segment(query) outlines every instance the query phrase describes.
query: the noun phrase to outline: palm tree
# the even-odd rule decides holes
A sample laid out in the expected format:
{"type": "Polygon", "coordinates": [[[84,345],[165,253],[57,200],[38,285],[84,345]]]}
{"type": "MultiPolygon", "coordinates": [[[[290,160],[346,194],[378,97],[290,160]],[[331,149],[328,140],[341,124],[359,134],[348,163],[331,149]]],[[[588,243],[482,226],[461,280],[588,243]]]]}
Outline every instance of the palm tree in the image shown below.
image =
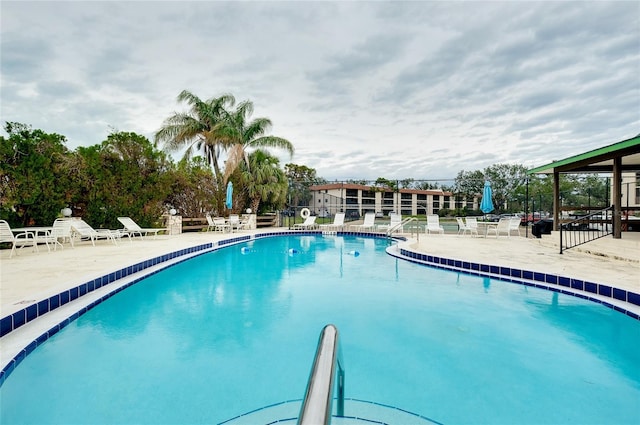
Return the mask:
{"type": "Polygon", "coordinates": [[[242,161],[249,166],[248,154],[247,150],[254,148],[278,148],[287,150],[291,156],[294,152],[294,148],[292,143],[286,139],[280,137],[263,135],[271,128],[272,122],[267,118],[258,118],[248,121],[253,112],[253,103],[249,101],[244,101],[237,106],[236,110],[232,113],[228,114],[226,122],[227,126],[221,130],[224,138],[231,144],[225,166],[225,180],[233,173],[242,161]]]}
{"type": "Polygon", "coordinates": [[[253,111],[253,103],[245,100],[232,113],[226,109],[235,105],[235,99],[230,93],[204,101],[185,89],[179,94],[177,101],[187,103],[191,107],[188,113],[175,113],[165,120],[161,128],[155,135],[155,144],[164,143],[164,147],[170,151],[176,151],[187,145],[184,158],[192,157],[194,150],[202,150],[208,163],[213,167],[218,194],[216,204],[219,212],[223,210],[224,191],[229,177],[243,160],[248,164],[246,148],[271,147],[285,148],[292,156],[294,150],[293,146],[288,140],[273,136],[263,136],[272,124],[268,118],[260,118],[247,122],[253,111]],[[219,162],[220,155],[228,152],[228,157],[222,172],[219,162]]]}
{"type": "Polygon", "coordinates": [[[219,163],[220,154],[226,151],[230,146],[228,138],[224,137],[222,130],[226,125],[228,113],[225,108],[235,105],[235,99],[230,93],[204,101],[189,91],[183,90],[177,97],[178,102],[185,102],[191,107],[188,113],[175,113],[164,121],[163,125],[155,134],[155,144],[164,143],[164,148],[170,151],[176,151],[187,146],[183,159],[191,158],[195,150],[202,150],[208,164],[213,167],[216,181],[217,195],[216,204],[219,212],[223,210],[223,193],[226,182],[219,163]]]}
{"type": "Polygon", "coordinates": [[[257,214],[261,202],[266,201],[277,206],[283,205],[286,199],[287,189],[287,179],[283,170],[279,168],[279,160],[265,151],[258,149],[248,155],[248,161],[245,163],[241,163],[241,171],[240,178],[243,185],[250,200],[250,208],[257,214]]]}

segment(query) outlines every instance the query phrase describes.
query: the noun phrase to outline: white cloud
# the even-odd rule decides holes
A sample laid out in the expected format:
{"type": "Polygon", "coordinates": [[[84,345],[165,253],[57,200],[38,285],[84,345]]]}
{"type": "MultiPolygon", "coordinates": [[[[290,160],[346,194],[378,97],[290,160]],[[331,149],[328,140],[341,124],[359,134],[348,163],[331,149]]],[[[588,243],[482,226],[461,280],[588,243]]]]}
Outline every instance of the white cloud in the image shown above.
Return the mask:
{"type": "Polygon", "coordinates": [[[280,158],[315,168],[324,178],[452,178],[461,170],[481,169],[498,161],[534,166],[637,135],[640,125],[640,2],[212,2],[29,2],[5,1],[1,2],[0,88],[2,121],[18,121],[67,136],[70,147],[100,143],[112,129],[138,132],[151,138],[167,116],[183,108],[174,99],[185,88],[204,99],[230,92],[239,100],[251,99],[255,106],[255,117],[266,116],[274,122],[272,133],[291,140],[297,148],[295,158],[280,158]]]}

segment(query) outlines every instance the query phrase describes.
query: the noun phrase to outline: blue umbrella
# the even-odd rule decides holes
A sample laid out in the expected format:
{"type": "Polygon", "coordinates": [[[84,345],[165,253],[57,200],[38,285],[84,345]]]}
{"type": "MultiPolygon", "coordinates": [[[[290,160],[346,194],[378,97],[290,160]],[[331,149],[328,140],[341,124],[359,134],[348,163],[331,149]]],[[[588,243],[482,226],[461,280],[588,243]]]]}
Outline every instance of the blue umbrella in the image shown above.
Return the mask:
{"type": "Polygon", "coordinates": [[[226,201],[225,204],[227,209],[231,209],[232,207],[233,183],[229,181],[227,185],[226,197],[226,201]]]}
{"type": "Polygon", "coordinates": [[[492,191],[491,186],[489,181],[485,181],[484,187],[483,194],[480,206],[481,211],[486,214],[494,210],[494,206],[492,200],[492,191]]]}

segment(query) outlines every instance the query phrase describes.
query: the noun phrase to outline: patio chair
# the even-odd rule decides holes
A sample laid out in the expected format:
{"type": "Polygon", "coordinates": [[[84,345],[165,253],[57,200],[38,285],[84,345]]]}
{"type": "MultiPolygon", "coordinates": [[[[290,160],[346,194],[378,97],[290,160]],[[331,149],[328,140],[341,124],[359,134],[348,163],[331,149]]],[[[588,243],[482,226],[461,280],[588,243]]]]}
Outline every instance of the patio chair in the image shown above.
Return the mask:
{"type": "Polygon", "coordinates": [[[34,233],[27,231],[16,232],[15,235],[7,221],[3,220],[0,220],[0,243],[11,243],[12,246],[9,258],[11,258],[17,248],[23,248],[26,246],[31,246],[36,252],[38,251],[36,239],[34,233]]]}
{"type": "Polygon", "coordinates": [[[377,225],[377,229],[381,231],[401,232],[403,230],[401,225],[402,221],[402,214],[393,213],[389,213],[390,222],[387,224],[377,225]]]}
{"type": "Polygon", "coordinates": [[[145,237],[147,235],[153,233],[155,239],[158,232],[162,231],[166,231],[166,228],[142,228],[133,220],[129,217],[117,217],[118,221],[124,226],[124,231],[135,236],[137,234],[141,239],[144,233],[145,237]]]}
{"type": "Polygon", "coordinates": [[[509,234],[510,236],[512,232],[517,232],[518,236],[521,236],[520,230],[520,226],[521,220],[519,217],[511,217],[510,219],[509,234]]]}
{"type": "Polygon", "coordinates": [[[470,234],[474,234],[478,237],[478,225],[477,218],[473,217],[468,217],[466,218],[465,219],[465,224],[470,234]]]}
{"type": "Polygon", "coordinates": [[[208,224],[207,231],[212,231],[225,233],[231,231],[231,227],[229,223],[222,217],[217,217],[213,218],[207,213],[206,217],[208,224]]]}
{"type": "Polygon", "coordinates": [[[231,232],[240,230],[243,227],[240,221],[240,218],[238,214],[233,214],[229,216],[228,223],[230,227],[231,232]]]}
{"type": "Polygon", "coordinates": [[[333,223],[325,224],[320,224],[318,227],[322,230],[341,230],[344,226],[345,213],[343,212],[339,212],[335,214],[333,223]]]}
{"type": "Polygon", "coordinates": [[[365,214],[364,220],[362,224],[351,225],[349,229],[353,229],[357,231],[363,231],[368,230],[372,231],[375,230],[375,213],[373,212],[369,212],[365,214]]]}
{"type": "Polygon", "coordinates": [[[316,222],[315,224],[316,218],[316,216],[308,216],[303,223],[300,223],[294,224],[293,228],[294,230],[307,229],[313,229],[317,227],[316,222]]]}
{"type": "Polygon", "coordinates": [[[50,248],[49,244],[53,244],[55,252],[59,246],[63,249],[63,242],[68,238],[73,248],[73,237],[72,239],[70,224],[68,219],[56,219],[53,224],[52,229],[44,233],[35,232],[36,243],[45,243],[47,247],[48,252],[50,252],[50,248]]]}
{"type": "Polygon", "coordinates": [[[458,226],[458,235],[462,234],[463,236],[467,231],[471,230],[469,228],[464,222],[462,217],[456,217],[456,221],[458,226]]]}
{"type": "Polygon", "coordinates": [[[432,215],[427,215],[427,222],[426,231],[429,235],[433,232],[444,234],[444,229],[439,223],[439,216],[434,214],[432,215]]]}
{"type": "Polygon", "coordinates": [[[496,238],[501,234],[505,234],[506,236],[510,236],[510,226],[511,218],[501,218],[497,224],[489,225],[487,228],[487,237],[491,233],[495,233],[496,238]]]}
{"type": "MultiPolygon", "coordinates": [[[[95,246],[95,240],[106,240],[110,241],[115,245],[117,245],[117,241],[126,233],[122,232],[104,229],[97,230],[93,228],[83,220],[78,218],[70,220],[72,232],[78,235],[81,239],[90,240],[93,246],[95,246]]],[[[131,237],[128,233],[127,236],[131,237]]]]}

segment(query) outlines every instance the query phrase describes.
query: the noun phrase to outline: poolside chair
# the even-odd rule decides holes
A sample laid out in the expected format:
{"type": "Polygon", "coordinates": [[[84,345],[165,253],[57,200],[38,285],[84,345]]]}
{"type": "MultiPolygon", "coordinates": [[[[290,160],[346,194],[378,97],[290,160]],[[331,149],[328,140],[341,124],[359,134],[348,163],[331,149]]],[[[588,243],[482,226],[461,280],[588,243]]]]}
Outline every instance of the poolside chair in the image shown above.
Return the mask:
{"type": "Polygon", "coordinates": [[[325,224],[320,224],[318,227],[322,230],[341,230],[344,226],[345,213],[343,212],[339,212],[335,214],[333,223],[325,224]]]}
{"type": "Polygon", "coordinates": [[[166,231],[166,228],[142,228],[134,221],[129,217],[117,217],[118,221],[125,227],[124,231],[132,235],[139,235],[141,239],[143,235],[147,235],[153,233],[155,239],[158,232],[162,231],[166,231]]]}
{"type": "Polygon", "coordinates": [[[474,234],[478,237],[478,225],[477,218],[473,217],[468,217],[466,218],[465,219],[465,224],[470,234],[474,234]]]}
{"type": "Polygon", "coordinates": [[[229,223],[222,217],[217,217],[213,218],[207,213],[206,217],[208,224],[207,231],[214,231],[223,233],[231,231],[231,227],[229,223]]]}
{"type": "Polygon", "coordinates": [[[239,230],[242,228],[239,215],[235,214],[233,214],[229,216],[228,223],[230,227],[231,232],[239,230]]]}
{"type": "MultiPolygon", "coordinates": [[[[81,239],[90,240],[93,246],[95,246],[95,240],[106,240],[110,241],[115,245],[117,245],[117,241],[126,233],[117,231],[103,229],[97,230],[93,228],[83,220],[78,218],[70,220],[71,224],[70,225],[73,233],[77,234],[81,239]]],[[[131,237],[128,233],[127,236],[131,237]]]]}
{"type": "Polygon", "coordinates": [[[461,217],[456,217],[456,221],[458,226],[458,235],[462,234],[463,236],[469,229],[467,225],[466,225],[461,217]]]}
{"type": "Polygon", "coordinates": [[[511,218],[501,218],[497,224],[492,224],[487,227],[487,237],[489,233],[495,233],[496,238],[501,234],[505,234],[506,236],[510,236],[510,226],[511,218]]]}
{"type": "Polygon", "coordinates": [[[315,216],[311,216],[311,215],[307,217],[303,223],[300,223],[294,224],[293,228],[294,230],[307,229],[313,229],[317,227],[317,226],[315,222],[317,217],[315,216]]]}
{"type": "Polygon", "coordinates": [[[427,215],[427,222],[426,231],[429,235],[433,232],[444,234],[444,229],[439,223],[439,216],[434,214],[432,215],[427,215]]]}
{"type": "Polygon", "coordinates": [[[57,251],[57,247],[59,246],[63,249],[64,247],[62,243],[68,238],[73,248],[73,242],[69,220],[65,219],[56,219],[53,224],[52,228],[48,231],[44,233],[38,232],[35,233],[36,243],[45,243],[49,253],[51,249],[50,244],[54,246],[54,251],[57,251]]]}
{"type": "Polygon", "coordinates": [[[377,229],[381,231],[393,232],[397,232],[401,233],[403,229],[401,225],[402,221],[402,214],[393,213],[389,213],[390,222],[387,224],[377,225],[377,229]]]}
{"type": "Polygon", "coordinates": [[[17,247],[18,248],[23,248],[26,246],[31,246],[37,253],[38,249],[35,234],[29,231],[18,231],[15,235],[7,221],[3,220],[0,220],[0,243],[11,243],[12,246],[9,258],[11,258],[17,247]]]}
{"type": "Polygon", "coordinates": [[[521,235],[520,231],[520,227],[521,219],[518,217],[511,217],[510,220],[509,234],[510,236],[512,232],[516,232],[520,237],[521,235]]]}
{"type": "Polygon", "coordinates": [[[373,212],[369,212],[365,214],[364,220],[362,224],[351,225],[350,228],[351,229],[358,231],[363,231],[368,230],[372,231],[375,230],[375,213],[373,212]]]}

